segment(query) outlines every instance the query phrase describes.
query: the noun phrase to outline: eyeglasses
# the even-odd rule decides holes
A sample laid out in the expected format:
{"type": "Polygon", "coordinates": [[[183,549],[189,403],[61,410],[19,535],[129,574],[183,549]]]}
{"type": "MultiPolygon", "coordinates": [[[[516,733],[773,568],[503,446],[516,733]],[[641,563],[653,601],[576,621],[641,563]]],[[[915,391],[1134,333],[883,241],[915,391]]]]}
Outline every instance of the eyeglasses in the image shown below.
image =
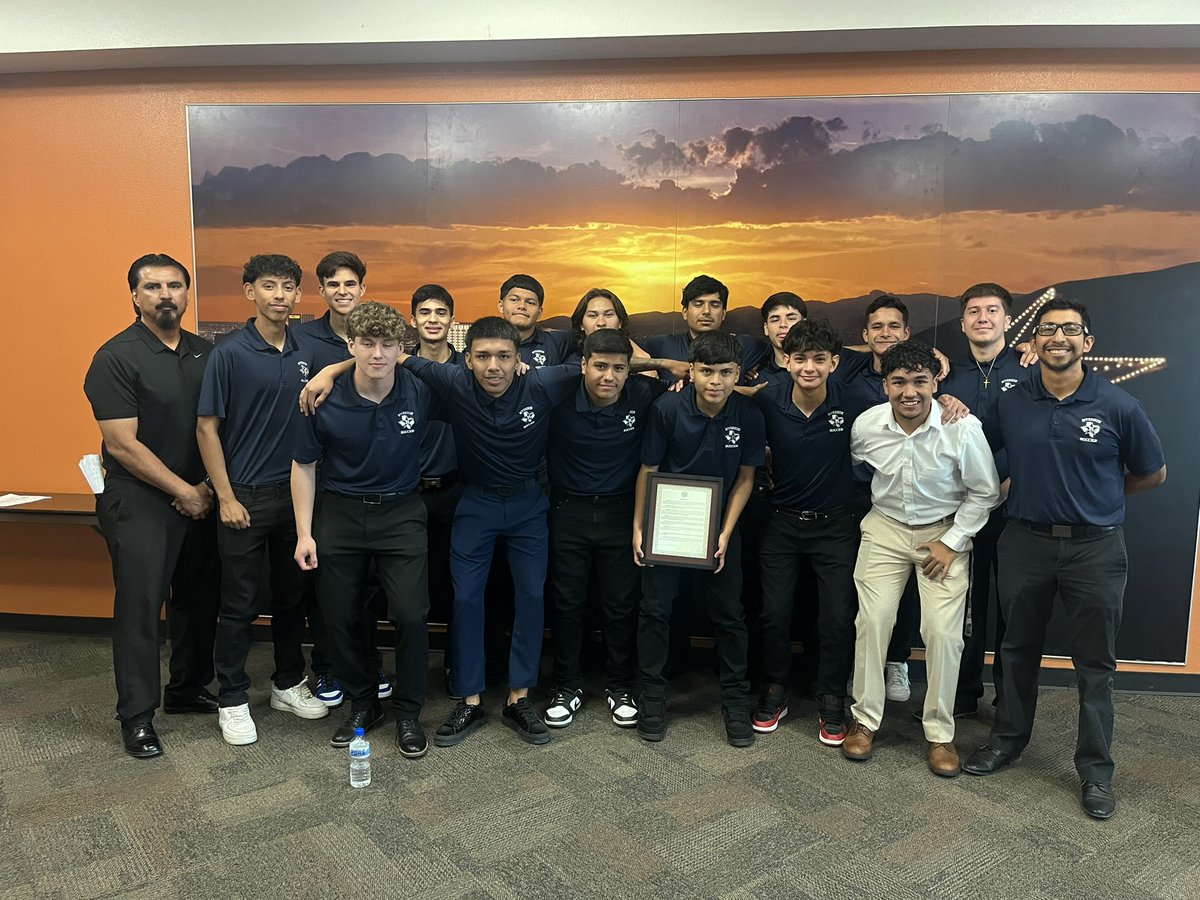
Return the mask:
{"type": "Polygon", "coordinates": [[[1086,327],[1080,323],[1072,322],[1055,323],[1047,322],[1043,322],[1035,326],[1034,331],[1037,335],[1045,337],[1053,336],[1060,328],[1065,336],[1079,336],[1088,333],[1086,327]]]}

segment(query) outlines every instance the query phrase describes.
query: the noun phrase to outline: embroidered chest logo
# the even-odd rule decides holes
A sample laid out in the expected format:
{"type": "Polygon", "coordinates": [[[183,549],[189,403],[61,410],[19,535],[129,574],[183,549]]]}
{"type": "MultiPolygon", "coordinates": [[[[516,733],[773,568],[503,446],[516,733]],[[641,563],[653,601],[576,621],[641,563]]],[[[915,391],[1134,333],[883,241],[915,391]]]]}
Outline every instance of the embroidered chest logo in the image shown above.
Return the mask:
{"type": "Polygon", "coordinates": [[[533,406],[527,406],[519,411],[518,414],[522,423],[523,430],[531,426],[535,423],[535,411],[533,406]]]}
{"type": "Polygon", "coordinates": [[[1019,384],[1019,380],[1012,378],[1006,378],[1001,381],[1000,388],[1001,392],[1006,392],[1019,384]]]}
{"type": "Polygon", "coordinates": [[[1084,417],[1081,421],[1080,427],[1084,436],[1080,437],[1081,442],[1097,443],[1097,436],[1102,429],[1102,420],[1097,417],[1084,417]]]}
{"type": "Polygon", "coordinates": [[[627,433],[634,430],[637,422],[636,411],[630,410],[623,419],[624,428],[623,433],[627,433]]]}
{"type": "Polygon", "coordinates": [[[831,410],[828,414],[829,433],[843,432],[844,428],[845,418],[844,411],[840,410],[831,410]]]}
{"type": "Polygon", "coordinates": [[[308,361],[301,360],[297,363],[302,381],[308,381],[310,372],[308,361]]]}
{"type": "Polygon", "coordinates": [[[397,414],[397,421],[400,426],[402,434],[409,434],[413,433],[415,422],[415,413],[412,411],[403,411],[397,414]]]}
{"type": "Polygon", "coordinates": [[[727,426],[724,431],[724,435],[726,442],[726,449],[736,449],[740,443],[740,426],[727,426]]]}
{"type": "Polygon", "coordinates": [[[547,358],[545,351],[540,349],[536,349],[532,351],[531,355],[534,362],[535,366],[539,367],[546,366],[547,358]]]}

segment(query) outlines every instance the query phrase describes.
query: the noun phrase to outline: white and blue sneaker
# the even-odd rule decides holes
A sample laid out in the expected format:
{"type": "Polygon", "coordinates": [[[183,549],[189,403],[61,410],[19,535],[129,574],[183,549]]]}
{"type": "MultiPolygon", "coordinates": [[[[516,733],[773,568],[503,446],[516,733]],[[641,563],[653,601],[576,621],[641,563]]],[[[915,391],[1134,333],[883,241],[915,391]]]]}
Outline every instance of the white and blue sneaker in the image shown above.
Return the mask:
{"type": "Polygon", "coordinates": [[[391,697],[393,693],[393,685],[386,675],[381,671],[378,676],[378,689],[377,693],[378,699],[382,701],[391,697]]]}
{"type": "Polygon", "coordinates": [[[344,702],[344,695],[337,678],[331,675],[319,675],[314,696],[329,708],[336,708],[344,702]]]}

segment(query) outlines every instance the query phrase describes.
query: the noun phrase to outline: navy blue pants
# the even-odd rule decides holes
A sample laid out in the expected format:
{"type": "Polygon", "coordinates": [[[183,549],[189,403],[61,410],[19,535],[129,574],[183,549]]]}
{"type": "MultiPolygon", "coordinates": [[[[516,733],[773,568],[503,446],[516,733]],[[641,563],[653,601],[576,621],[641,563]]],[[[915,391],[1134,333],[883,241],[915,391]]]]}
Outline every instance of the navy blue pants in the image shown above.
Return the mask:
{"type": "Polygon", "coordinates": [[[458,694],[469,696],[481,693],[485,688],[484,647],[484,593],[498,537],[503,537],[514,586],[514,617],[509,662],[509,686],[513,690],[531,688],[537,684],[544,624],[543,594],[547,568],[547,498],[533,481],[513,496],[502,496],[494,491],[474,485],[465,485],[455,512],[451,543],[451,573],[454,590],[454,606],[451,628],[454,685],[458,694]]]}

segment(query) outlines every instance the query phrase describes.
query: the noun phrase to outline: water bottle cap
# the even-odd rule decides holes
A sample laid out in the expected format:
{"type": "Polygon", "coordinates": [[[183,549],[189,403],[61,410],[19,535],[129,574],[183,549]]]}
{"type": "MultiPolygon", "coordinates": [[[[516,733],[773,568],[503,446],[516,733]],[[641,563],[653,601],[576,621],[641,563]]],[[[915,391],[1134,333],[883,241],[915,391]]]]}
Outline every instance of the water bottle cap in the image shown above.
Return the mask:
{"type": "Polygon", "coordinates": [[[356,737],[362,737],[365,733],[364,727],[355,727],[355,733],[356,737]]]}

